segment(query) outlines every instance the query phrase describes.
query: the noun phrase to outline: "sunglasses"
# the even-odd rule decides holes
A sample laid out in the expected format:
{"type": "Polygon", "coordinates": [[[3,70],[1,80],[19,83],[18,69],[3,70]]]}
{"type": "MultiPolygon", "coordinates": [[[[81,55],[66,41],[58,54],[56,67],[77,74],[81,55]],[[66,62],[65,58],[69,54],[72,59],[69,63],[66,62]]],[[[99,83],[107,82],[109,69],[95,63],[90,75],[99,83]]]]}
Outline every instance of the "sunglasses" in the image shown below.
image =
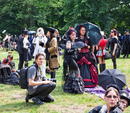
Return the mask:
{"type": "Polygon", "coordinates": [[[117,96],[115,96],[109,95],[105,97],[110,98],[114,98],[115,99],[119,97],[117,96]]]}

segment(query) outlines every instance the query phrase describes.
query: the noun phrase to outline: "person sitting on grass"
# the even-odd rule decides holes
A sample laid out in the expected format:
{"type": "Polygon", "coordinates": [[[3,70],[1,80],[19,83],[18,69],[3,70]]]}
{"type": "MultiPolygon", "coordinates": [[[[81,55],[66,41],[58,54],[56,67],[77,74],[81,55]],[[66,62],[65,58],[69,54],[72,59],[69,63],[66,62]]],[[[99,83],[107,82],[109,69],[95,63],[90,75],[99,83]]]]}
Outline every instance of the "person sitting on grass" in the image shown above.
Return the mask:
{"type": "Polygon", "coordinates": [[[12,73],[13,72],[16,72],[15,66],[15,62],[13,60],[13,56],[12,55],[8,55],[7,58],[9,61],[9,63],[8,63],[11,68],[12,73]]]}
{"type": "Polygon", "coordinates": [[[130,106],[130,97],[128,92],[124,90],[122,90],[120,94],[120,100],[118,104],[119,104],[119,108],[123,111],[129,106],[130,106]]]}
{"type": "Polygon", "coordinates": [[[16,72],[12,72],[11,69],[11,68],[9,64],[9,59],[6,58],[5,57],[0,65],[0,83],[14,85],[18,85],[19,83],[19,78],[16,72]]]}
{"type": "Polygon", "coordinates": [[[44,102],[52,102],[55,100],[51,97],[50,93],[55,89],[56,85],[55,83],[49,80],[46,80],[48,79],[44,76],[41,68],[44,62],[45,58],[45,57],[42,53],[38,53],[35,58],[35,64],[33,66],[29,67],[27,74],[28,75],[27,77],[28,83],[28,87],[27,91],[28,91],[26,98],[25,97],[26,102],[29,102],[29,99],[32,99],[33,102],[38,105],[44,104],[44,102]]]}
{"type": "Polygon", "coordinates": [[[108,87],[106,90],[104,97],[104,99],[106,103],[106,104],[102,106],[98,106],[91,110],[89,113],[122,113],[121,109],[118,107],[118,103],[120,98],[120,96],[118,88],[117,89],[114,87],[108,87]]]}

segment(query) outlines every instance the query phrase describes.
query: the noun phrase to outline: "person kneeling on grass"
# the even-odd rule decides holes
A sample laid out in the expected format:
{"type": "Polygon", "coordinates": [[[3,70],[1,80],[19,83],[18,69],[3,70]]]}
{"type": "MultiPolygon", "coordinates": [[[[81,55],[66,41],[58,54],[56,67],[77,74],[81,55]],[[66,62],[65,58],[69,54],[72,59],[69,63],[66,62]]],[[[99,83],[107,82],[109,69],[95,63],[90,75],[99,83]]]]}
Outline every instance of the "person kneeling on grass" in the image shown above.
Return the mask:
{"type": "Polygon", "coordinates": [[[27,74],[28,76],[27,75],[28,83],[28,89],[27,89],[28,91],[27,95],[25,99],[26,102],[29,102],[29,99],[33,99],[31,100],[36,104],[44,104],[44,102],[53,102],[54,100],[50,95],[51,92],[55,89],[56,85],[54,82],[47,80],[43,73],[42,74],[42,70],[41,68],[45,59],[45,56],[42,54],[40,53],[36,55],[35,60],[35,65],[30,67],[28,70],[27,74]]]}

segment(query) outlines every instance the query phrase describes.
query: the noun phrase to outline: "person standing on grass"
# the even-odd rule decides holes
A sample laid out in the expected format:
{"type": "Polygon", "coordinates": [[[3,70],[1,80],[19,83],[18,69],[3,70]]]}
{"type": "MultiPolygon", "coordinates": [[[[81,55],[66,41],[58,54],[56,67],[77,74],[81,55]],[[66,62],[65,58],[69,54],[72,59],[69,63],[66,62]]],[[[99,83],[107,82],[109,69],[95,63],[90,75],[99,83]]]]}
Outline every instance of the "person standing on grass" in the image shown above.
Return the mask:
{"type": "Polygon", "coordinates": [[[63,88],[65,92],[73,93],[78,94],[83,94],[84,92],[84,85],[81,75],[80,77],[80,72],[77,62],[76,64],[77,52],[77,48],[76,50],[73,46],[75,43],[76,36],[76,32],[75,30],[71,30],[71,28],[68,32],[68,39],[69,39],[66,43],[66,47],[65,52],[63,66],[63,74],[65,82],[63,88]]]}
{"type": "Polygon", "coordinates": [[[98,59],[100,72],[104,71],[106,69],[105,58],[104,60],[105,53],[105,49],[107,42],[108,41],[104,38],[105,36],[104,32],[103,31],[101,32],[102,38],[101,40],[100,40],[98,44],[98,48],[96,56],[98,59]]]}
{"type": "Polygon", "coordinates": [[[130,51],[130,34],[128,30],[126,32],[125,30],[125,35],[122,37],[124,38],[122,50],[123,56],[124,59],[125,57],[128,58],[130,51]]]}
{"type": "Polygon", "coordinates": [[[43,102],[52,102],[55,100],[51,97],[50,93],[55,89],[56,85],[55,83],[47,79],[45,75],[42,73],[45,73],[41,71],[43,70],[41,69],[45,59],[45,56],[41,53],[40,53],[36,55],[35,60],[35,64],[31,66],[28,70],[27,75],[28,84],[28,88],[27,90],[28,92],[25,99],[26,102],[29,102],[29,98],[30,100],[31,98],[34,103],[40,105],[45,103],[43,102]]]}
{"type": "Polygon", "coordinates": [[[25,67],[28,67],[28,51],[30,44],[28,40],[28,31],[26,30],[24,30],[22,36],[20,36],[18,42],[17,46],[17,50],[19,54],[19,60],[18,69],[22,69],[23,68],[23,64],[25,64],[25,67]]]}
{"type": "Polygon", "coordinates": [[[80,41],[84,43],[85,47],[84,47],[80,49],[79,48],[78,54],[77,63],[79,67],[80,71],[80,75],[83,79],[84,83],[84,87],[87,88],[96,87],[98,83],[98,72],[96,64],[96,60],[95,57],[92,52],[92,45],[88,36],[87,35],[87,30],[84,25],[80,25],[79,28],[79,30],[77,30],[78,40],[77,38],[76,42],[80,41]]]}
{"type": "Polygon", "coordinates": [[[112,29],[110,35],[110,39],[108,41],[108,49],[110,49],[110,52],[112,57],[111,60],[112,58],[113,68],[116,69],[117,68],[116,57],[117,50],[118,46],[118,33],[116,29],[112,29]]]}
{"type": "Polygon", "coordinates": [[[52,78],[56,83],[56,69],[58,69],[60,65],[59,64],[58,60],[59,54],[58,47],[57,34],[57,30],[54,28],[50,27],[48,28],[47,37],[49,37],[46,47],[45,52],[46,53],[48,58],[46,59],[48,59],[48,63],[47,63],[49,66],[51,76],[51,80],[52,78]]]}
{"type": "Polygon", "coordinates": [[[36,38],[33,39],[33,44],[35,44],[35,47],[33,55],[34,57],[35,59],[35,57],[38,53],[42,53],[45,54],[45,46],[47,42],[47,38],[44,33],[44,29],[40,27],[40,28],[37,29],[36,38]],[[41,49],[42,49],[42,50],[41,51],[41,49]]]}

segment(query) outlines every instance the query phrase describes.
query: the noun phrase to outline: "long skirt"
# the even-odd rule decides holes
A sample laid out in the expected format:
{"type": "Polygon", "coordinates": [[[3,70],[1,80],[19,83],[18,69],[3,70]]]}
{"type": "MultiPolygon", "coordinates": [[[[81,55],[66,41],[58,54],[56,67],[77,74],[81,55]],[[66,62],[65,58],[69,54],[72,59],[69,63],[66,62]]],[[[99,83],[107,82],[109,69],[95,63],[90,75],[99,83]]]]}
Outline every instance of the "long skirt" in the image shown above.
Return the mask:
{"type": "Polygon", "coordinates": [[[86,87],[87,89],[87,87],[91,88],[92,87],[96,87],[98,83],[98,74],[96,66],[91,62],[87,60],[87,59],[85,56],[83,57],[78,61],[77,62],[79,66],[80,71],[80,75],[83,79],[84,83],[84,87],[86,87]]]}

